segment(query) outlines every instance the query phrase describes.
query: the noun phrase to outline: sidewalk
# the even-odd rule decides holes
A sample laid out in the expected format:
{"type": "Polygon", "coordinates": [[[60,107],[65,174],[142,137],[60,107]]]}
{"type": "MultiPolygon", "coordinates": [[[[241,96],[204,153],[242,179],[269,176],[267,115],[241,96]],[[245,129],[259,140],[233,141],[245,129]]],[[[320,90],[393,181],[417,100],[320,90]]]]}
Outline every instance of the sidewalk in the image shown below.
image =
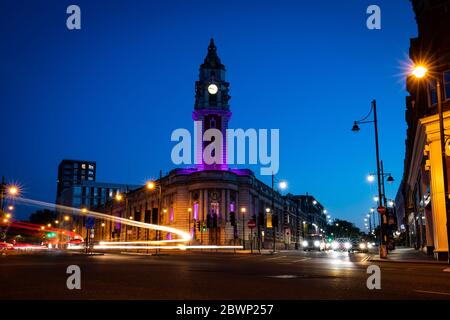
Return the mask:
{"type": "Polygon", "coordinates": [[[435,260],[432,256],[427,255],[421,251],[415,249],[413,248],[399,247],[393,251],[389,251],[387,259],[381,259],[378,254],[372,254],[368,260],[372,262],[384,262],[407,263],[415,263],[436,264],[441,264],[448,265],[446,261],[439,261],[435,260]]]}

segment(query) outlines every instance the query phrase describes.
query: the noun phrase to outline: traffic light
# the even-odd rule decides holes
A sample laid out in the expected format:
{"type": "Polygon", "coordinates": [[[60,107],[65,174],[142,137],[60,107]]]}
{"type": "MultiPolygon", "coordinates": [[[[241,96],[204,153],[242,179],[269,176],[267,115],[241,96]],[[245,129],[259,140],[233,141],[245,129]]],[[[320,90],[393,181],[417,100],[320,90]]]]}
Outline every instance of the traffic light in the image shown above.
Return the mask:
{"type": "Polygon", "coordinates": [[[50,232],[46,234],[47,238],[52,238],[56,237],[56,233],[54,232],[50,232]]]}
{"type": "Polygon", "coordinates": [[[197,229],[200,233],[201,229],[201,222],[199,221],[197,221],[197,229]]]}
{"type": "Polygon", "coordinates": [[[230,212],[230,222],[232,226],[236,226],[236,216],[235,212],[230,212]]]}
{"type": "Polygon", "coordinates": [[[206,227],[203,223],[202,231],[205,232],[206,232],[206,227]]]}

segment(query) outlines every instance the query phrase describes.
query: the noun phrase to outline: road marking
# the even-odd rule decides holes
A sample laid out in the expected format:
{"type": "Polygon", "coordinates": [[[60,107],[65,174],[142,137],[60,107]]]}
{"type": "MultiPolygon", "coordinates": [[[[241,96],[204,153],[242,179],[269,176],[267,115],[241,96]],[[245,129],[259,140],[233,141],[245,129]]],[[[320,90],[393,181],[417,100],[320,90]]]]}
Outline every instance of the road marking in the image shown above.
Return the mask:
{"type": "Polygon", "coordinates": [[[442,271],[444,272],[450,272],[450,268],[447,268],[442,271]]]}
{"type": "Polygon", "coordinates": [[[450,296],[450,293],[442,292],[427,291],[421,290],[413,290],[420,293],[436,294],[439,295],[446,295],[450,296]]]}
{"type": "Polygon", "coordinates": [[[276,256],[278,257],[274,257],[266,259],[265,258],[266,261],[278,259],[286,257],[287,256],[276,256]]]}
{"type": "Polygon", "coordinates": [[[305,258],[304,258],[292,261],[295,263],[305,261],[310,260],[312,259],[307,257],[305,258]]]}
{"type": "Polygon", "coordinates": [[[370,258],[370,256],[368,256],[364,257],[361,261],[362,262],[367,262],[370,258]]]}

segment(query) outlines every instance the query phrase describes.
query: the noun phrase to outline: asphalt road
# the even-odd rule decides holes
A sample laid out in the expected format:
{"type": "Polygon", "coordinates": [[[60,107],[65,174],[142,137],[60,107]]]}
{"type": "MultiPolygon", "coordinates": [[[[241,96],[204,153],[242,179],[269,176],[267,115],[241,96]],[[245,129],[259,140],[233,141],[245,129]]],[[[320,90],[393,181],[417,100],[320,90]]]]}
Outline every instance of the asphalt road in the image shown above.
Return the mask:
{"type": "Polygon", "coordinates": [[[218,253],[195,253],[189,252],[157,256],[143,256],[116,254],[109,253],[101,256],[89,256],[56,252],[34,254],[0,256],[0,299],[184,299],[365,299],[450,299],[450,272],[444,272],[445,265],[406,263],[375,263],[367,262],[367,254],[354,254],[326,252],[281,252],[274,255],[261,255],[218,253]],[[370,264],[377,264],[381,269],[381,290],[369,290],[366,285],[367,269],[370,264]],[[81,270],[81,290],[68,290],[66,284],[67,277],[66,270],[69,265],[78,265],[81,270]]]}

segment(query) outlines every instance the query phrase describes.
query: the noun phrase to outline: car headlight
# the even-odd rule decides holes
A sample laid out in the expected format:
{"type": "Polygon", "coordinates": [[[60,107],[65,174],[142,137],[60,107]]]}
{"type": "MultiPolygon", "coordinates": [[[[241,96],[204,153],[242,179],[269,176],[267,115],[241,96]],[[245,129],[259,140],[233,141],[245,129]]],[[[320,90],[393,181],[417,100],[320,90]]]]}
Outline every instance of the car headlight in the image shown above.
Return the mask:
{"type": "Polygon", "coordinates": [[[359,246],[360,249],[366,249],[366,244],[362,243],[360,243],[359,246]]]}
{"type": "Polygon", "coordinates": [[[305,248],[306,247],[308,246],[308,242],[307,241],[303,241],[302,244],[305,248]]]}
{"type": "Polygon", "coordinates": [[[339,246],[339,244],[335,241],[333,241],[331,245],[332,249],[334,249],[334,250],[338,248],[339,246]]]}
{"type": "Polygon", "coordinates": [[[374,246],[370,243],[369,242],[367,246],[369,249],[373,247],[374,246]]]}
{"type": "Polygon", "coordinates": [[[316,240],[315,242],[314,240],[314,245],[315,247],[319,247],[320,246],[320,242],[316,240]]]}
{"type": "Polygon", "coordinates": [[[352,246],[350,242],[346,242],[344,245],[345,249],[350,249],[352,246]]]}

